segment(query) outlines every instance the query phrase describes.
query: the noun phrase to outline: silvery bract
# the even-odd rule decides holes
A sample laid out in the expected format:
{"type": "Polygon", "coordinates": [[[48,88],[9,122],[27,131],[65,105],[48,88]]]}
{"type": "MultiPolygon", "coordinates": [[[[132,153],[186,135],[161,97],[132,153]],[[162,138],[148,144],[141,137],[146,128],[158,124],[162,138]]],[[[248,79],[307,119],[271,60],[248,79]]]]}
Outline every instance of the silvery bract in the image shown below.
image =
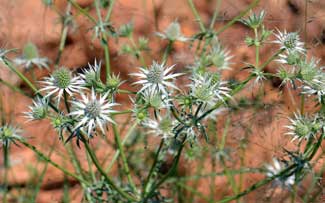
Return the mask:
{"type": "Polygon", "coordinates": [[[77,76],[73,77],[71,72],[67,69],[65,68],[62,68],[55,70],[51,76],[50,77],[46,77],[44,81],[40,82],[45,86],[39,91],[43,91],[47,93],[45,97],[47,98],[55,94],[56,94],[57,102],[59,103],[64,93],[65,92],[71,96],[75,93],[77,93],[81,91],[83,83],[79,76],[77,76]]]}
{"type": "Polygon", "coordinates": [[[144,68],[140,68],[140,72],[138,73],[132,73],[129,75],[136,76],[140,79],[140,80],[132,84],[138,84],[142,86],[139,92],[142,92],[146,90],[150,90],[152,92],[162,92],[163,94],[167,94],[167,88],[170,87],[176,89],[178,89],[170,80],[182,75],[182,73],[173,73],[175,74],[170,73],[175,65],[170,66],[166,68],[164,63],[160,64],[154,61],[153,63],[148,69],[144,68]]]}
{"type": "Polygon", "coordinates": [[[78,121],[78,122],[74,129],[75,130],[79,128],[86,128],[88,137],[90,137],[93,131],[97,126],[103,133],[105,132],[104,127],[109,123],[115,123],[111,117],[111,113],[117,112],[111,108],[119,104],[108,101],[108,93],[101,95],[100,94],[98,99],[95,92],[93,88],[90,97],[85,95],[83,92],[81,95],[82,101],[71,101],[74,106],[74,110],[68,115],[74,116],[78,121]]]}

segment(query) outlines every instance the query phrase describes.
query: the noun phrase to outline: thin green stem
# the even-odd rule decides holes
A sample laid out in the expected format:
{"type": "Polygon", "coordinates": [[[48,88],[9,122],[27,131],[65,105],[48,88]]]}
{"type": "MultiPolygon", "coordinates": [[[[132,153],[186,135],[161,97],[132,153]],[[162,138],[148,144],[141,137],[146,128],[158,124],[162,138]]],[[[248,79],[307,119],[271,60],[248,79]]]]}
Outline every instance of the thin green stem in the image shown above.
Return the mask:
{"type": "Polygon", "coordinates": [[[116,0],[110,0],[110,5],[109,3],[108,11],[105,18],[105,22],[108,22],[110,18],[114,5],[116,0]]]}
{"type": "MultiPolygon", "coordinates": [[[[106,173],[109,173],[115,162],[120,154],[120,150],[118,149],[117,149],[109,165],[106,170],[106,173]]],[[[125,136],[124,140],[122,141],[122,145],[123,147],[125,143],[128,138],[133,132],[135,128],[137,125],[135,122],[129,129],[125,136]]]]}
{"type": "MultiPolygon", "coordinates": [[[[69,26],[65,20],[64,18],[64,22],[62,24],[62,30],[60,40],[59,48],[57,56],[55,60],[55,64],[54,64],[57,69],[58,64],[59,66],[60,61],[65,45],[68,33],[69,26]]],[[[68,3],[68,5],[66,11],[66,16],[69,16],[71,11],[71,3],[68,3]]]]}
{"type": "Polygon", "coordinates": [[[124,171],[127,177],[129,183],[134,192],[137,192],[137,189],[135,185],[131,176],[131,175],[128,164],[124,151],[121,141],[120,135],[116,125],[114,123],[113,126],[113,130],[115,139],[118,149],[119,149],[123,164],[124,171]]]}
{"type": "Polygon", "coordinates": [[[7,58],[4,58],[3,61],[6,66],[12,71],[22,80],[26,83],[31,90],[33,90],[33,92],[37,94],[38,91],[36,87],[16,68],[15,68],[7,58]]]}
{"type": "MultiPolygon", "coordinates": [[[[84,143],[86,149],[89,154],[92,161],[95,165],[97,169],[104,178],[108,184],[122,196],[128,200],[131,201],[137,201],[137,198],[134,197],[130,195],[124,191],[114,183],[112,179],[108,176],[99,163],[97,158],[95,154],[91,148],[87,141],[82,142],[84,143]]],[[[85,136],[82,134],[83,139],[86,140],[85,136]]]]}
{"type": "Polygon", "coordinates": [[[202,32],[205,32],[206,30],[201,18],[197,10],[196,9],[196,8],[192,0],[188,0],[188,3],[196,19],[196,20],[198,23],[202,32]]]}
{"type": "Polygon", "coordinates": [[[241,192],[236,195],[229,197],[227,197],[221,200],[216,202],[217,203],[226,203],[231,201],[236,200],[240,198],[261,187],[269,183],[278,177],[279,177],[287,173],[291,170],[297,166],[294,164],[290,166],[276,175],[275,175],[271,177],[266,178],[254,184],[245,190],[241,192]]]}
{"type": "Polygon", "coordinates": [[[255,68],[257,68],[258,70],[259,66],[259,46],[260,48],[258,33],[257,28],[254,28],[255,42],[255,59],[256,57],[255,64],[255,68]]]}
{"type": "Polygon", "coordinates": [[[53,161],[48,157],[41,152],[34,146],[30,144],[24,140],[22,139],[17,140],[26,147],[30,149],[37,154],[40,158],[49,163],[53,166],[61,171],[65,174],[73,178],[74,178],[80,182],[85,184],[88,185],[88,182],[84,181],[83,179],[76,175],[68,171],[63,167],[59,165],[53,161]]]}
{"type": "Polygon", "coordinates": [[[169,41],[167,46],[164,52],[163,58],[162,61],[165,62],[166,62],[170,53],[172,49],[173,43],[173,41],[169,41]]]}
{"type": "Polygon", "coordinates": [[[216,7],[210,24],[210,29],[212,30],[215,24],[219,11],[221,3],[221,0],[217,0],[216,7]]]}
{"type": "Polygon", "coordinates": [[[107,81],[110,76],[110,57],[108,43],[107,38],[104,34],[103,38],[104,42],[104,51],[105,61],[106,75],[106,79],[107,81]]]}
{"type": "Polygon", "coordinates": [[[247,14],[250,10],[257,6],[260,0],[254,0],[247,8],[234,18],[225,25],[218,30],[216,31],[216,35],[218,35],[225,31],[226,30],[241,18],[247,14]]]}
{"type": "Polygon", "coordinates": [[[4,203],[8,202],[7,201],[8,185],[8,171],[10,166],[9,161],[9,147],[8,145],[4,145],[3,150],[4,169],[4,175],[3,180],[4,185],[5,189],[4,187],[4,192],[2,200],[4,203]]]}
{"type": "Polygon", "coordinates": [[[184,144],[180,144],[182,145],[180,146],[176,156],[174,159],[173,163],[169,171],[162,177],[160,181],[153,186],[150,191],[146,196],[144,199],[144,202],[146,202],[148,198],[150,198],[154,193],[160,186],[161,185],[174,173],[177,168],[180,158],[182,151],[184,147],[184,144]]]}
{"type": "Polygon", "coordinates": [[[19,88],[11,84],[6,81],[4,81],[4,80],[0,78],[0,83],[1,83],[6,86],[12,90],[21,94],[28,97],[33,98],[31,97],[33,96],[29,95],[23,91],[19,88]]]}
{"type": "Polygon", "coordinates": [[[69,1],[72,5],[74,7],[78,10],[80,10],[78,11],[84,15],[89,19],[95,24],[97,24],[97,23],[96,19],[91,16],[86,10],[82,8],[73,0],[68,0],[68,3],[69,1]]]}
{"type": "Polygon", "coordinates": [[[152,165],[148,175],[144,184],[143,194],[144,196],[147,192],[150,180],[152,176],[157,164],[159,160],[159,155],[164,144],[164,139],[161,139],[161,141],[157,151],[155,155],[153,164],[152,165]]]}

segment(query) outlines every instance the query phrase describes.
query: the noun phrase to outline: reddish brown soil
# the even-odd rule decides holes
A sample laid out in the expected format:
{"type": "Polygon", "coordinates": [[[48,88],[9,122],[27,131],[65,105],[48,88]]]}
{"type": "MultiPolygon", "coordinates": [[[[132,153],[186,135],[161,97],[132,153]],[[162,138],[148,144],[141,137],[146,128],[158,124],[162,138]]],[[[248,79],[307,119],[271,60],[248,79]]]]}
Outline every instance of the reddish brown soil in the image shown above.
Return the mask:
{"type": "MultiPolygon", "coordinates": [[[[238,147],[238,142],[243,139],[247,139],[247,149],[245,153],[245,166],[252,167],[261,167],[265,162],[270,162],[273,156],[281,156],[282,147],[293,148],[289,138],[283,135],[284,130],[282,126],[287,123],[286,117],[300,105],[296,91],[283,88],[279,88],[279,81],[265,83],[263,87],[266,95],[261,99],[265,105],[261,108],[248,108],[232,113],[232,123],[227,141],[227,147],[238,147]]],[[[10,0],[2,0],[0,6],[0,43],[8,48],[22,48],[24,44],[30,41],[37,45],[42,56],[47,57],[54,61],[59,46],[61,26],[58,22],[58,15],[53,11],[44,7],[40,1],[10,0]]],[[[148,63],[153,59],[159,59],[161,53],[166,45],[154,36],[155,29],[154,8],[158,11],[157,19],[158,31],[162,30],[172,21],[177,19],[182,26],[182,30],[186,36],[190,36],[199,29],[187,4],[186,0],[117,0],[112,16],[113,26],[117,27],[132,20],[135,24],[135,36],[145,36],[149,38],[152,55],[145,55],[148,63]]],[[[25,112],[31,100],[13,92],[4,86],[0,86],[0,92],[7,113],[15,123],[20,123],[31,143],[39,147],[42,152],[49,153],[51,146],[55,146],[51,158],[55,161],[67,166],[72,171],[71,165],[66,160],[67,155],[61,143],[53,132],[48,122],[38,122],[26,123],[21,112],[25,112]]],[[[75,30],[70,30],[66,46],[61,59],[61,64],[74,70],[85,66],[96,58],[103,59],[103,52],[98,41],[92,41],[91,24],[85,17],[78,15],[75,22],[75,30]]],[[[285,29],[289,31],[304,31],[304,0],[262,0],[257,10],[265,9],[267,13],[266,26],[271,29],[285,29]]],[[[242,42],[247,34],[251,34],[247,28],[239,24],[236,24],[220,35],[220,39],[235,57],[233,58],[232,71],[225,73],[224,78],[235,77],[239,79],[244,79],[247,73],[238,70],[245,65],[243,61],[254,62],[254,50],[249,48],[242,42]]],[[[308,20],[306,37],[302,33],[301,38],[307,39],[310,54],[325,60],[325,0],[315,0],[308,6],[308,20]]],[[[13,146],[11,153],[12,167],[9,177],[10,184],[24,186],[37,179],[33,178],[30,166],[35,167],[37,158],[32,152],[24,147],[13,146]]],[[[49,165],[37,203],[59,202],[62,195],[63,174],[49,165]]],[[[111,64],[114,72],[120,72],[123,79],[128,79],[128,73],[135,71],[139,63],[130,57],[118,55],[118,45],[112,39],[110,42],[111,64]]],[[[249,0],[229,0],[223,1],[220,12],[221,15],[215,27],[217,29],[237,15],[252,1],[249,0]]],[[[179,70],[194,61],[192,55],[189,51],[188,47],[177,43],[174,48],[168,62],[177,64],[179,70]]],[[[213,0],[196,0],[195,2],[204,22],[208,23],[212,16],[215,6],[213,0]]],[[[269,195],[270,185],[247,196],[245,202],[264,202],[269,195]]],[[[216,185],[221,187],[215,188],[215,198],[219,199],[231,193],[225,178],[215,178],[216,185]]],[[[1,78],[21,87],[27,89],[21,81],[0,63],[0,74],[1,78]]],[[[194,174],[198,164],[194,161],[182,160],[182,168],[186,174],[194,174]]],[[[259,87],[250,85],[237,97],[245,96],[254,101],[259,87]]],[[[288,192],[276,190],[272,202],[288,202],[288,192]]],[[[243,189],[264,177],[259,175],[245,176],[243,189]]],[[[75,184],[70,191],[74,202],[80,202],[81,192],[79,186],[75,184]]],[[[272,45],[267,45],[262,51],[262,61],[271,55],[275,49],[272,45]]],[[[206,180],[201,180],[197,186],[202,194],[209,195],[206,180]]],[[[111,148],[104,147],[98,151],[99,157],[112,156],[111,148]]],[[[76,150],[83,166],[87,169],[87,161],[83,150],[76,150]]],[[[223,132],[226,114],[220,117],[218,124],[219,134],[223,132]]],[[[66,5],[65,0],[56,0],[56,6],[63,12],[66,5]]],[[[273,73],[279,66],[272,62],[265,70],[273,73]]],[[[235,161],[229,167],[238,167],[240,157],[236,156],[237,151],[232,157],[235,161]]],[[[89,6],[92,1],[88,0],[77,0],[82,7],[89,6]]],[[[306,104],[307,111],[312,111],[312,100],[308,98],[306,104]]],[[[47,75],[47,71],[37,71],[36,74],[39,79],[47,75]]],[[[204,165],[206,172],[211,170],[210,159],[204,165]]],[[[37,169],[41,170],[44,166],[41,162],[37,164],[37,169]]],[[[298,192],[303,194],[306,189],[302,185],[298,192]]],[[[95,11],[91,10],[91,14],[95,15],[95,11]]],[[[308,179],[304,185],[308,186],[308,179]]],[[[196,202],[204,202],[202,199],[196,202]]],[[[1,174],[4,169],[0,168],[1,174]]]]}

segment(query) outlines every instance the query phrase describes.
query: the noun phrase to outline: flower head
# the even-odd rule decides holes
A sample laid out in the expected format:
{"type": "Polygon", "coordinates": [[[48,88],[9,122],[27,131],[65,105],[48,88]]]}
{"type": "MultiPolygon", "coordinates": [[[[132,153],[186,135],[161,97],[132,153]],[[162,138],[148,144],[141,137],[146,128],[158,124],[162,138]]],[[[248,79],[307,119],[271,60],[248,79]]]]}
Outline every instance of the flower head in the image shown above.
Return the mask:
{"type": "Polygon", "coordinates": [[[100,80],[100,76],[101,62],[97,63],[97,60],[95,60],[94,65],[92,65],[88,63],[88,69],[84,69],[83,71],[84,72],[79,75],[80,77],[84,82],[86,86],[93,86],[96,82],[100,80]]]}
{"type": "Polygon", "coordinates": [[[48,111],[48,100],[37,97],[36,100],[33,100],[33,106],[29,106],[30,111],[25,113],[26,119],[27,117],[29,121],[36,120],[41,120],[47,117],[48,111]]]}
{"type": "Polygon", "coordinates": [[[72,101],[75,107],[74,111],[70,113],[71,116],[75,116],[78,121],[78,123],[74,129],[75,130],[79,128],[87,128],[87,134],[90,138],[92,132],[97,126],[104,134],[105,132],[104,127],[109,123],[115,123],[112,118],[110,114],[115,112],[117,112],[111,108],[119,104],[108,101],[108,93],[101,95],[97,99],[94,89],[92,89],[90,97],[88,97],[82,93],[81,96],[83,101],[72,101]]]}
{"type": "Polygon", "coordinates": [[[72,77],[71,73],[68,69],[64,68],[60,68],[60,69],[55,70],[51,76],[50,77],[46,77],[44,81],[42,81],[42,82],[44,86],[40,91],[46,91],[47,93],[45,97],[49,97],[54,94],[57,94],[58,103],[60,102],[61,96],[62,98],[64,92],[68,93],[71,97],[74,93],[81,91],[80,90],[84,88],[82,85],[83,83],[79,76],[72,77]]]}
{"type": "Polygon", "coordinates": [[[288,32],[284,31],[283,33],[279,31],[277,32],[279,33],[274,35],[277,37],[277,40],[273,42],[278,44],[281,46],[280,48],[290,52],[291,51],[296,51],[301,53],[305,53],[304,44],[305,43],[301,42],[299,36],[297,32],[286,33],[288,32]]]}
{"type": "Polygon", "coordinates": [[[168,108],[171,104],[170,103],[171,99],[166,95],[165,94],[161,94],[158,92],[153,92],[149,90],[148,90],[141,92],[141,93],[146,105],[150,106],[156,109],[168,108]]]}
{"type": "Polygon", "coordinates": [[[26,70],[28,70],[34,66],[37,66],[39,69],[44,68],[49,69],[48,62],[49,64],[49,60],[47,58],[43,58],[39,57],[38,51],[36,46],[33,43],[29,42],[24,47],[23,51],[23,55],[13,60],[18,65],[22,65],[24,66],[26,70]]]}
{"type": "Polygon", "coordinates": [[[171,41],[179,41],[183,42],[188,40],[188,38],[184,37],[181,32],[180,24],[176,21],[174,21],[168,26],[164,32],[165,33],[156,33],[158,36],[164,39],[167,39],[171,41]]]}
{"type": "Polygon", "coordinates": [[[20,135],[22,132],[22,130],[16,127],[6,124],[2,126],[0,126],[0,145],[2,145],[4,147],[9,147],[12,141],[14,144],[16,140],[19,140],[24,138],[20,135]]]}
{"type": "Polygon", "coordinates": [[[148,69],[142,68],[140,68],[140,73],[131,73],[130,75],[136,76],[140,78],[141,79],[133,84],[138,84],[142,85],[142,87],[139,92],[143,92],[145,90],[156,91],[161,92],[165,94],[167,94],[167,87],[172,87],[170,88],[178,89],[173,83],[169,81],[181,75],[182,75],[182,73],[178,73],[172,74],[170,72],[173,68],[175,65],[165,68],[165,64],[164,63],[160,64],[154,61],[152,65],[148,69]]]}
{"type": "Polygon", "coordinates": [[[258,14],[254,13],[251,15],[246,19],[241,19],[240,22],[241,22],[247,26],[253,29],[257,29],[263,22],[265,16],[265,12],[264,10],[262,11],[258,14]]]}
{"type": "Polygon", "coordinates": [[[285,127],[289,129],[290,130],[286,134],[293,136],[293,137],[292,141],[297,139],[300,141],[303,139],[307,139],[307,140],[315,137],[317,132],[321,127],[322,126],[317,117],[313,118],[313,119],[306,116],[300,115],[302,114],[295,113],[294,116],[294,118],[289,118],[290,123],[291,124],[285,127]]]}
{"type": "MultiPolygon", "coordinates": [[[[273,165],[268,164],[267,166],[266,164],[267,173],[266,171],[266,176],[271,177],[277,175],[284,170],[284,169],[281,163],[275,158],[273,160],[273,165]]],[[[275,183],[282,186],[288,187],[292,186],[295,182],[295,174],[288,176],[280,176],[276,178],[275,179],[275,183]]]]}
{"type": "Polygon", "coordinates": [[[162,117],[158,116],[158,120],[154,120],[150,119],[145,120],[142,124],[144,127],[149,128],[148,134],[153,134],[159,136],[160,136],[164,139],[170,138],[173,137],[174,133],[173,131],[176,122],[169,116],[167,114],[167,116],[160,118],[162,117]]]}
{"type": "Polygon", "coordinates": [[[296,65],[298,65],[300,63],[301,59],[302,56],[300,52],[296,50],[291,50],[293,51],[288,51],[282,54],[279,54],[279,59],[275,60],[281,64],[296,65]]]}
{"type": "Polygon", "coordinates": [[[190,93],[197,101],[210,104],[212,105],[216,103],[219,100],[224,100],[224,97],[230,97],[229,93],[230,89],[226,87],[226,83],[225,81],[221,81],[219,75],[217,74],[203,74],[205,75],[197,74],[193,74],[195,75],[191,78],[192,82],[190,85],[191,93],[190,93]]]}
{"type": "Polygon", "coordinates": [[[223,47],[219,44],[221,43],[215,43],[212,47],[212,48],[208,56],[207,55],[207,60],[213,65],[222,70],[223,69],[231,69],[229,68],[230,64],[230,59],[234,57],[230,55],[230,52],[222,48],[223,47]]]}
{"type": "Polygon", "coordinates": [[[309,62],[304,61],[299,64],[300,70],[299,74],[300,78],[300,79],[303,83],[302,87],[301,85],[302,90],[302,94],[313,95],[317,95],[318,97],[319,102],[321,102],[325,94],[325,75],[321,67],[320,70],[317,66],[318,62],[314,59],[310,59],[312,60],[309,62]]]}

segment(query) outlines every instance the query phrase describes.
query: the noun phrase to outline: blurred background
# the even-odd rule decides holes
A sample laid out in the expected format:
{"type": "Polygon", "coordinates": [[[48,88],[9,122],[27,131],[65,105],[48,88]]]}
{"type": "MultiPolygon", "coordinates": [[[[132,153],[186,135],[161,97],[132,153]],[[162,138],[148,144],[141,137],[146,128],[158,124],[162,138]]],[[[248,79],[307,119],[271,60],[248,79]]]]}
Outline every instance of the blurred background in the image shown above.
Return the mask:
{"type": "MultiPolygon", "coordinates": [[[[62,18],[68,10],[73,17],[59,64],[77,72],[88,65],[94,63],[95,59],[104,61],[104,52],[98,40],[93,38],[92,23],[72,7],[70,11],[66,0],[54,0],[54,6],[46,6],[42,0],[0,0],[0,46],[7,49],[12,48],[20,49],[14,55],[19,55],[23,47],[30,42],[36,45],[40,56],[49,58],[54,63],[58,54],[63,27],[62,18]]],[[[243,107],[232,113],[228,137],[226,143],[229,153],[228,168],[235,168],[241,164],[251,168],[258,168],[271,161],[273,157],[282,157],[283,148],[291,149],[290,139],[284,135],[285,130],[283,126],[288,122],[287,117],[300,106],[297,90],[280,87],[281,81],[273,80],[263,84],[264,92],[263,97],[257,97],[257,86],[250,85],[238,95],[238,101],[242,97],[248,98],[243,107]]],[[[167,43],[156,36],[154,32],[161,32],[172,22],[176,20],[180,23],[183,34],[189,37],[198,32],[199,27],[186,0],[116,0],[111,19],[112,26],[117,28],[131,21],[134,23],[134,38],[145,37],[149,39],[149,47],[151,51],[144,54],[145,62],[150,65],[152,60],[160,61],[167,43]]],[[[9,176],[10,199],[14,202],[27,202],[28,191],[36,185],[41,184],[40,191],[37,196],[37,202],[43,203],[56,202],[63,202],[62,198],[66,192],[70,194],[70,202],[81,202],[82,193],[79,185],[51,166],[46,166],[30,150],[23,147],[13,146],[10,157],[12,166],[9,176]],[[45,175],[41,183],[38,182],[41,175],[45,175]]],[[[278,30],[295,31],[299,32],[301,39],[307,44],[308,56],[314,56],[320,59],[320,64],[324,65],[325,53],[325,0],[262,0],[254,11],[266,10],[265,26],[275,32],[278,30]]],[[[27,123],[22,114],[32,102],[30,98],[21,95],[0,84],[0,97],[7,119],[15,123],[19,123],[29,141],[46,154],[50,154],[53,160],[73,170],[62,143],[51,129],[49,122],[43,121],[27,123]]],[[[241,70],[247,62],[254,62],[254,49],[248,47],[244,42],[246,36],[252,34],[249,28],[240,23],[236,23],[219,36],[220,42],[232,53],[231,70],[224,72],[224,79],[244,79],[249,73],[241,70]]],[[[119,53],[124,39],[109,39],[110,55],[112,71],[127,81],[123,86],[130,89],[133,79],[129,78],[128,73],[135,72],[141,63],[133,57],[119,53]]],[[[232,193],[225,177],[214,177],[188,183],[205,195],[209,195],[212,190],[216,200],[232,193]],[[213,189],[208,186],[212,180],[217,187],[213,189]]],[[[267,185],[245,197],[245,202],[289,202],[290,192],[267,185]]],[[[216,30],[235,17],[250,4],[251,0],[221,0],[220,9],[215,26],[216,30]]],[[[193,52],[188,44],[176,43],[167,62],[169,64],[176,64],[176,69],[181,71],[194,62],[193,52]]],[[[180,175],[187,175],[196,173],[200,170],[210,171],[217,168],[210,159],[199,162],[195,159],[182,158],[181,162],[180,175]]],[[[209,24],[217,4],[218,0],[195,0],[194,2],[204,23],[209,24]]],[[[0,78],[31,93],[23,82],[0,63],[0,78]]],[[[92,145],[96,147],[98,156],[102,159],[111,159],[114,150],[110,144],[92,140],[92,145]]],[[[244,189],[265,176],[252,173],[241,177],[244,189]]],[[[93,17],[97,15],[92,0],[75,0],[81,7],[89,10],[93,17]]],[[[261,61],[265,60],[277,50],[270,42],[261,51],[261,61]]],[[[218,132],[222,132],[228,116],[222,114],[215,124],[218,132]]],[[[49,71],[35,68],[35,77],[39,80],[49,75],[49,71]]],[[[76,149],[81,162],[86,168],[87,159],[83,150],[76,149]]],[[[276,63],[271,63],[266,68],[266,72],[275,73],[280,66],[276,63]]],[[[303,184],[296,190],[303,195],[310,183],[307,177],[303,184]]],[[[128,96],[118,96],[118,101],[126,106],[130,104],[128,96]]],[[[307,112],[314,110],[312,99],[306,103],[307,112]]],[[[323,186],[321,180],[314,192],[318,192],[323,186]]],[[[195,197],[195,202],[206,202],[202,199],[195,197]]],[[[154,141],[146,147],[154,149],[154,141]]],[[[108,140],[113,141],[113,137],[107,133],[108,140]]],[[[26,72],[27,77],[32,78],[31,74],[26,72]]],[[[106,9],[101,10],[105,16],[106,9]]],[[[321,160],[316,168],[322,165],[321,160]]],[[[0,174],[3,169],[0,164],[0,174]]],[[[202,142],[202,147],[207,144],[202,142]]],[[[125,118],[119,117],[121,121],[125,118]]]]}

